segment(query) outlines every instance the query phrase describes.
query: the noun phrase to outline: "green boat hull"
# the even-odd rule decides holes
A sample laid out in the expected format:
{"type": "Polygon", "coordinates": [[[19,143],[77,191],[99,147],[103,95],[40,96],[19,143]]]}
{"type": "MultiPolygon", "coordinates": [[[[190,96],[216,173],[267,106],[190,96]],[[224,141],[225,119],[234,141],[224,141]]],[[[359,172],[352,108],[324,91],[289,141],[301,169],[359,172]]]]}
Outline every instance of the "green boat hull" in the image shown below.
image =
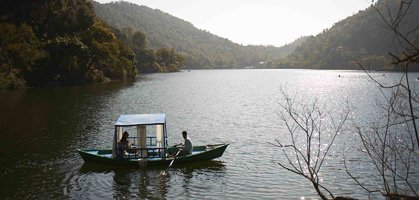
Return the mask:
{"type": "MultiPolygon", "coordinates": [[[[173,157],[163,158],[132,158],[116,159],[112,158],[112,150],[103,150],[84,148],[86,149],[77,149],[78,152],[85,162],[92,163],[96,163],[110,165],[138,166],[143,167],[164,166],[168,166],[173,159],[173,157]]],[[[221,157],[229,144],[214,144],[216,145],[194,146],[192,155],[189,155],[180,157],[176,157],[173,165],[178,165],[190,163],[206,161],[221,157]]],[[[176,151],[176,147],[168,147],[168,153],[170,154],[176,151]]]]}

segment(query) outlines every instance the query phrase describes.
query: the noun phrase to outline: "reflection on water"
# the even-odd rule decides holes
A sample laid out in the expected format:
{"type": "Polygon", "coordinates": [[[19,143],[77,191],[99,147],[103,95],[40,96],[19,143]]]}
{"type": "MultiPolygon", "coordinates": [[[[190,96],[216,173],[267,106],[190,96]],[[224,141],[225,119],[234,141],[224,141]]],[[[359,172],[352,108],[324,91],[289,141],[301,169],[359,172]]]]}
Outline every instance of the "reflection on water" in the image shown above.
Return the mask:
{"type": "MultiPolygon", "coordinates": [[[[109,105],[109,101],[115,93],[131,85],[130,83],[118,83],[110,85],[94,85],[86,87],[71,87],[40,89],[33,89],[14,91],[0,91],[0,125],[2,138],[0,142],[0,182],[3,187],[0,195],[0,199],[7,197],[18,198],[27,197],[40,199],[62,196],[61,192],[57,190],[63,177],[63,171],[67,171],[73,167],[78,165],[82,162],[76,156],[74,150],[85,144],[91,144],[95,146],[100,140],[92,140],[91,133],[97,133],[103,126],[99,123],[98,118],[108,118],[100,113],[109,105]],[[45,193],[38,192],[41,188],[45,193]]],[[[110,125],[114,122],[112,118],[110,125]]]]}
{"type": "Polygon", "coordinates": [[[185,195],[191,194],[190,190],[194,190],[200,185],[194,185],[196,181],[200,181],[210,179],[213,181],[221,181],[225,177],[226,167],[222,162],[216,161],[210,161],[208,162],[196,163],[188,165],[182,165],[168,169],[168,175],[164,176],[160,175],[165,168],[153,168],[141,169],[134,167],[128,167],[130,168],[115,166],[108,167],[106,166],[86,163],[82,165],[78,172],[69,176],[69,179],[64,181],[65,188],[64,189],[69,196],[68,197],[76,199],[82,197],[93,197],[97,194],[108,198],[111,196],[116,199],[128,199],[132,198],[149,199],[164,199],[168,197],[175,197],[182,194],[185,195]],[[113,190],[109,191],[110,187],[113,190]]]}
{"type": "MultiPolygon", "coordinates": [[[[380,109],[374,109],[376,96],[380,95],[362,71],[283,70],[195,70],[187,73],[154,74],[146,75],[145,79],[132,83],[111,84],[74,87],[31,89],[11,92],[7,91],[0,91],[0,129],[2,130],[0,144],[0,199],[183,199],[277,199],[318,198],[309,183],[300,177],[281,169],[277,164],[283,158],[277,149],[267,144],[275,139],[287,137],[287,130],[281,123],[277,114],[279,110],[277,102],[281,97],[280,89],[284,87],[289,94],[297,94],[304,102],[314,98],[332,108],[340,109],[344,101],[356,108],[352,114],[358,120],[368,121],[380,109]],[[115,121],[120,114],[132,113],[166,113],[168,118],[169,145],[182,142],[181,131],[187,130],[194,144],[223,143],[231,143],[222,157],[213,162],[200,163],[192,165],[176,166],[168,169],[168,176],[159,175],[168,167],[145,169],[101,166],[85,164],[75,150],[82,147],[110,148],[115,121]]],[[[342,167],[341,156],[336,155],[330,158],[324,166],[325,171],[321,175],[325,184],[339,195],[352,196],[365,200],[368,196],[354,183],[349,180],[342,167]]],[[[369,166],[364,165],[357,168],[362,176],[368,174],[369,166]]],[[[390,73],[385,76],[378,73],[376,79],[387,79],[398,75],[390,73]]],[[[369,177],[368,183],[374,185],[380,184],[376,177],[369,177]]],[[[340,138],[340,144],[352,141],[347,138],[340,138]]],[[[414,187],[419,188],[416,181],[414,187]]]]}

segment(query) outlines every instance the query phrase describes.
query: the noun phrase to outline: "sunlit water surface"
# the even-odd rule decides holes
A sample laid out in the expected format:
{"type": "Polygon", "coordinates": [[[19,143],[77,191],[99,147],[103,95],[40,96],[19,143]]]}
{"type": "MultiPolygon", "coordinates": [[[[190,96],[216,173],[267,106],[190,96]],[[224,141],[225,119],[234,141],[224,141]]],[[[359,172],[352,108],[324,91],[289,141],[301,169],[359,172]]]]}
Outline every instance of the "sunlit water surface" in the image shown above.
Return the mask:
{"type": "MultiPolygon", "coordinates": [[[[348,104],[352,111],[350,116],[359,121],[367,121],[377,115],[376,100],[382,96],[363,71],[270,70],[193,70],[176,73],[146,75],[134,83],[124,83],[75,87],[36,89],[0,93],[0,127],[2,131],[0,145],[0,199],[180,199],[319,199],[309,182],[281,168],[277,163],[285,161],[279,149],[269,144],[275,140],[288,138],[288,132],[278,114],[281,110],[278,103],[284,98],[281,90],[304,103],[318,98],[319,104],[334,113],[340,113],[348,104]],[[222,157],[214,161],[170,168],[166,177],[159,174],[167,168],[146,169],[102,166],[84,163],[75,150],[84,147],[110,148],[114,122],[121,113],[166,113],[170,144],[182,142],[181,131],[187,130],[194,144],[231,143],[222,157]]],[[[350,196],[362,199],[368,198],[368,194],[346,175],[342,162],[340,149],[346,149],[350,142],[344,142],[347,136],[343,133],[338,139],[333,154],[325,164],[320,175],[323,183],[336,195],[350,196]]],[[[357,166],[357,175],[368,177],[367,184],[380,185],[380,179],[370,175],[371,165],[357,166]]],[[[384,81],[399,77],[397,73],[373,73],[374,78],[384,81]]],[[[413,181],[414,187],[419,188],[419,181],[413,181]]],[[[419,84],[413,83],[415,91],[419,84]]]]}

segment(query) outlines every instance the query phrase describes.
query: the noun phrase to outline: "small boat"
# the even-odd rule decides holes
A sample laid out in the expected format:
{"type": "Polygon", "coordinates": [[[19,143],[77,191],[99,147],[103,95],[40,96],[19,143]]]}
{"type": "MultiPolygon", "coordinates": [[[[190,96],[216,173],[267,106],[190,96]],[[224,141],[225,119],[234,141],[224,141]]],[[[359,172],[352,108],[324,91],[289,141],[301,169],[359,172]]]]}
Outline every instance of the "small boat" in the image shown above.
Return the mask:
{"type": "Polygon", "coordinates": [[[178,148],[177,146],[168,146],[168,142],[166,122],[166,114],[132,114],[130,115],[121,115],[115,123],[115,130],[112,145],[112,149],[103,149],[87,148],[77,149],[78,152],[85,162],[113,165],[125,165],[146,167],[147,166],[168,166],[175,159],[174,165],[197,162],[206,161],[221,157],[229,144],[212,144],[196,146],[193,146],[192,154],[189,155],[176,157],[170,156],[176,152],[178,148]],[[128,137],[132,145],[123,158],[116,158],[117,146],[117,141],[119,141],[124,131],[128,131],[131,134],[137,134],[133,137],[128,137]]]}

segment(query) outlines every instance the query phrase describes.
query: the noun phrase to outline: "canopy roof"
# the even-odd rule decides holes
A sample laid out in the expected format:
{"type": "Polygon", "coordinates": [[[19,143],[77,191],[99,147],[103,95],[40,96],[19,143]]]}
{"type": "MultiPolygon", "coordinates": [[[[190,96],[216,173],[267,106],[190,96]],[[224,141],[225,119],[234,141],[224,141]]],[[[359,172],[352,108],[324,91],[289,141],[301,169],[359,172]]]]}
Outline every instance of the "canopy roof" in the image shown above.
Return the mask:
{"type": "Polygon", "coordinates": [[[124,126],[143,125],[161,124],[165,124],[166,120],[166,115],[164,114],[132,114],[128,115],[121,115],[118,119],[115,124],[115,126],[124,126]]]}

